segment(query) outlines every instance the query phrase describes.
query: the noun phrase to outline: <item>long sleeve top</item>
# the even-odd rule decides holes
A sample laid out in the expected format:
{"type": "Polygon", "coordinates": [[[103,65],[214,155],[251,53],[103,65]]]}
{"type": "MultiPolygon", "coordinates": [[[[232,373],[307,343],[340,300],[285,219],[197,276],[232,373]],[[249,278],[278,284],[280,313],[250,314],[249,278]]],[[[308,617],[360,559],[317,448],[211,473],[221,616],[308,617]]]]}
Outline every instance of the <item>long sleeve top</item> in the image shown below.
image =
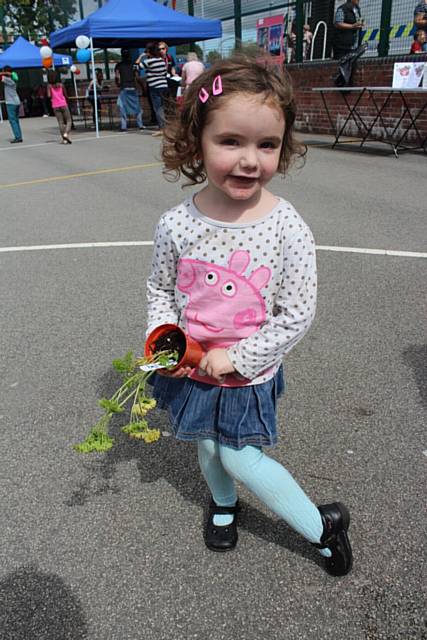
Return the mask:
{"type": "Polygon", "coordinates": [[[1,78],[5,86],[4,90],[5,102],[7,104],[16,105],[20,105],[20,99],[17,92],[16,87],[16,82],[10,77],[5,75],[1,78]]]}
{"type": "Polygon", "coordinates": [[[176,323],[208,350],[215,347],[225,348],[237,372],[226,376],[219,382],[195,368],[189,377],[208,383],[226,386],[241,386],[265,382],[275,374],[284,355],[292,349],[307,331],[315,315],[316,301],[316,268],[314,239],[309,228],[291,204],[282,198],[272,210],[260,220],[231,224],[222,222],[202,215],[191,198],[162,215],[156,229],[151,272],[147,284],[148,318],[148,333],[160,324],[176,323]]]}

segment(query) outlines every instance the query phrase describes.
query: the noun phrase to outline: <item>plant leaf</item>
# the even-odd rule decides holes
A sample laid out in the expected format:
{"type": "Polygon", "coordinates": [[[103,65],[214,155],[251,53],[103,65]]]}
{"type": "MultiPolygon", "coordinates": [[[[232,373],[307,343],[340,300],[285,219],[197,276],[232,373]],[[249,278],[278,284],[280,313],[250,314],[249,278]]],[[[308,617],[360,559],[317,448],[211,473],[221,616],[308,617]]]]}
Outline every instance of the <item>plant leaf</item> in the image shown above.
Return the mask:
{"type": "Polygon", "coordinates": [[[83,441],[79,444],[73,445],[73,449],[80,453],[105,452],[112,448],[114,441],[103,429],[95,425],[83,441]]]}
{"type": "Polygon", "coordinates": [[[133,352],[129,350],[122,359],[116,359],[112,361],[113,367],[119,372],[123,374],[128,374],[132,373],[135,367],[135,362],[133,352]]]}
{"type": "Polygon", "coordinates": [[[99,406],[107,411],[107,412],[112,413],[119,413],[123,412],[123,408],[119,403],[118,401],[105,398],[103,398],[98,401],[99,406]]]}

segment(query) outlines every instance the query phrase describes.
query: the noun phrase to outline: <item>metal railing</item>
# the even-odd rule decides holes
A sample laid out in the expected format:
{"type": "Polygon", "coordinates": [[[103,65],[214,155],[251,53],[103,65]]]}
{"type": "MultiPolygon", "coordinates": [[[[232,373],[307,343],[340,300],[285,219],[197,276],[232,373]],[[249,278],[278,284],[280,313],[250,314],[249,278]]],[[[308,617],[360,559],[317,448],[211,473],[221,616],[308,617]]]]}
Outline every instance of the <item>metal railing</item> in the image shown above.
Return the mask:
{"type": "Polygon", "coordinates": [[[315,43],[318,32],[320,27],[324,26],[324,32],[322,52],[322,60],[326,59],[326,51],[327,39],[328,29],[327,25],[325,21],[319,21],[316,26],[314,32],[311,45],[310,58],[311,62],[313,60],[314,48],[315,43]]]}

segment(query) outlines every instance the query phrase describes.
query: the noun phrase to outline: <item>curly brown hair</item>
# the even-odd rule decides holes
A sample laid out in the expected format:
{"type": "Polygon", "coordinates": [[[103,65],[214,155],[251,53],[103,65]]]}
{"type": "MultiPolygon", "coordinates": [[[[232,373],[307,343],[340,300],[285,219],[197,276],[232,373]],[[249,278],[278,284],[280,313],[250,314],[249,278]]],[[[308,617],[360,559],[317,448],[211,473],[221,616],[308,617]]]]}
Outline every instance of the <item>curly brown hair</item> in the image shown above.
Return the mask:
{"type": "Polygon", "coordinates": [[[237,54],[225,60],[219,61],[194,80],[185,92],[182,108],[166,122],[162,148],[162,157],[164,164],[163,174],[169,181],[177,181],[182,173],[190,180],[185,186],[203,183],[207,177],[203,162],[201,142],[202,133],[210,113],[221,106],[232,95],[238,93],[263,97],[264,101],[270,103],[284,114],[285,130],[277,172],[286,174],[290,166],[296,158],[305,158],[306,147],[295,139],[293,129],[296,113],[296,106],[290,77],[284,69],[277,71],[252,57],[237,54]],[[221,76],[223,91],[221,95],[214,96],[211,89],[214,80],[217,75],[221,76]],[[209,98],[204,104],[199,98],[199,93],[202,87],[209,91],[209,98]]]}

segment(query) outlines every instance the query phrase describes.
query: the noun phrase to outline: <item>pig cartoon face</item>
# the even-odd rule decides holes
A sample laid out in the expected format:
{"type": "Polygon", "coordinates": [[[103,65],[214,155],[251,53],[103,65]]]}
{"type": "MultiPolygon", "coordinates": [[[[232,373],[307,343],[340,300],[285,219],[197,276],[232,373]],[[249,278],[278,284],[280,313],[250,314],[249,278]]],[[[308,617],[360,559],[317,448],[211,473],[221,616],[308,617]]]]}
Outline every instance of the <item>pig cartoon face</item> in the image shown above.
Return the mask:
{"type": "Polygon", "coordinates": [[[226,347],[254,333],[265,320],[265,303],[259,291],[267,285],[271,277],[270,268],[263,266],[259,267],[247,277],[243,275],[250,262],[250,256],[247,251],[239,250],[232,254],[227,267],[192,259],[181,259],[178,264],[177,289],[188,296],[188,301],[185,309],[186,329],[192,337],[210,348],[214,346],[226,347]]]}

